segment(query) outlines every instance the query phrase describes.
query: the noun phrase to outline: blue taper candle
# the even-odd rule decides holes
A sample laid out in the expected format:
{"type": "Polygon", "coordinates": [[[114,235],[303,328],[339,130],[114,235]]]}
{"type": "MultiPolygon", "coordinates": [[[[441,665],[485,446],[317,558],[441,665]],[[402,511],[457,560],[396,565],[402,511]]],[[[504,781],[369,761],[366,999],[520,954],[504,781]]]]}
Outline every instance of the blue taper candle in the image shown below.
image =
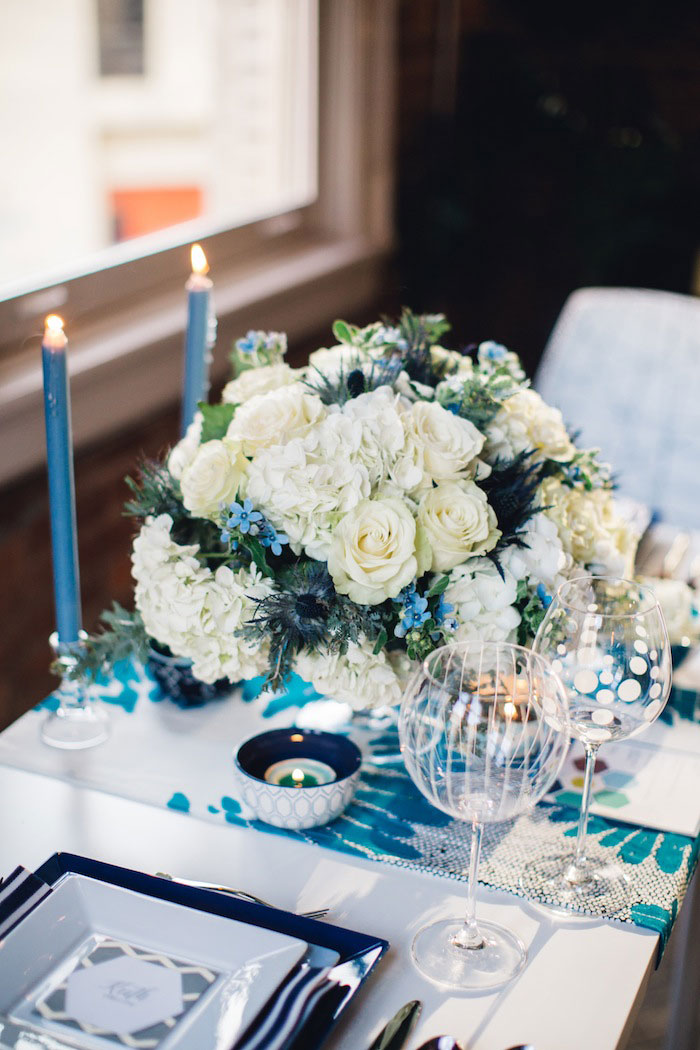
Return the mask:
{"type": "Polygon", "coordinates": [[[184,435],[196,412],[198,403],[207,399],[209,386],[208,371],[215,324],[211,309],[211,297],[212,281],[207,277],[208,265],[205,255],[200,245],[196,244],[191,248],[192,273],[186,284],[188,296],[188,311],[185,344],[185,360],[181,431],[184,435]]]}
{"type": "Polygon", "coordinates": [[[61,318],[51,314],[47,319],[42,346],[45,418],[47,450],[55,602],[58,639],[60,644],[70,644],[78,641],[81,627],[81,611],[72,445],[71,412],[66,350],[67,342],[61,318]]]}

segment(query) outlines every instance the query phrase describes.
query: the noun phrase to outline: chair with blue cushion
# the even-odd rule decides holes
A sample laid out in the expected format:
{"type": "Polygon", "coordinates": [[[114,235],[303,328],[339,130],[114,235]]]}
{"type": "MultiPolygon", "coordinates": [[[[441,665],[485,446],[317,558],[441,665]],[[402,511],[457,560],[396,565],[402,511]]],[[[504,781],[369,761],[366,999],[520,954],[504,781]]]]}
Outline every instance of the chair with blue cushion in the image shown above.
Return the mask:
{"type": "MultiPolygon", "coordinates": [[[[549,339],[534,384],[546,401],[560,408],[568,425],[579,432],[581,445],[601,448],[603,457],[613,465],[621,493],[642,502],[672,524],[685,529],[700,527],[700,299],[665,292],[620,288],[588,288],[575,291],[566,302],[549,339]]],[[[689,1050],[696,1046],[697,1004],[700,986],[700,884],[697,872],[692,882],[671,944],[672,958],[669,1021],[663,1042],[664,1050],[689,1050]]]]}
{"type": "Polygon", "coordinates": [[[612,463],[622,494],[645,503],[663,519],[683,528],[700,528],[700,299],[666,292],[623,288],[587,288],[576,291],[568,298],[550,336],[534,384],[545,400],[561,409],[566,423],[580,434],[581,445],[601,448],[603,459],[612,463]]]}

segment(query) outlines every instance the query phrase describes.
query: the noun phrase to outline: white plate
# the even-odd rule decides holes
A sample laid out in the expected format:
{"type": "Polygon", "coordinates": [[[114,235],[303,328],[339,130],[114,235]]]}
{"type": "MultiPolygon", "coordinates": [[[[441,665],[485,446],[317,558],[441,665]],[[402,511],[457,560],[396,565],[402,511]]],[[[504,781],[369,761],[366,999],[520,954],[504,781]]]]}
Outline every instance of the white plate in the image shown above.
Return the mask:
{"type": "Polygon", "coordinates": [[[307,943],[290,936],[148,896],[77,874],[67,874],[41,904],[9,934],[0,947],[0,1013],[87,1050],[119,1050],[123,1048],[150,1050],[227,1050],[307,950],[307,943]],[[132,1033],[140,1033],[135,1044],[132,1033]]]}

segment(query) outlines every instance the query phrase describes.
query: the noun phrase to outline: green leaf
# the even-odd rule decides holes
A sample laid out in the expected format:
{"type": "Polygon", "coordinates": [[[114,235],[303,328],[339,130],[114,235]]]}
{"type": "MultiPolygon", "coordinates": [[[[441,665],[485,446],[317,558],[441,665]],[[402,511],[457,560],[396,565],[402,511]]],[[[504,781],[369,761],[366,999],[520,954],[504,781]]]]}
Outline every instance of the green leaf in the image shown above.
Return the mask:
{"type": "Polygon", "coordinates": [[[430,597],[441,595],[446,589],[450,582],[450,578],[448,575],[444,575],[435,581],[427,592],[427,596],[430,597]]]}
{"type": "Polygon", "coordinates": [[[388,635],[386,630],[382,628],[378,636],[373,649],[373,654],[378,656],[386,644],[388,640],[388,635]]]}
{"type": "Polygon", "coordinates": [[[236,406],[234,404],[226,403],[215,405],[211,405],[205,402],[201,402],[197,405],[203,416],[201,442],[205,443],[211,440],[220,439],[224,436],[233,417],[236,406]]]}
{"type": "Polygon", "coordinates": [[[336,320],[332,326],[332,330],[335,337],[340,343],[352,344],[354,337],[353,328],[344,321],[340,320],[336,320]]]}
{"type": "Polygon", "coordinates": [[[262,545],[255,537],[246,536],[240,538],[240,544],[249,552],[254,563],[261,573],[268,578],[274,578],[275,574],[270,568],[267,562],[265,551],[262,545]]]}

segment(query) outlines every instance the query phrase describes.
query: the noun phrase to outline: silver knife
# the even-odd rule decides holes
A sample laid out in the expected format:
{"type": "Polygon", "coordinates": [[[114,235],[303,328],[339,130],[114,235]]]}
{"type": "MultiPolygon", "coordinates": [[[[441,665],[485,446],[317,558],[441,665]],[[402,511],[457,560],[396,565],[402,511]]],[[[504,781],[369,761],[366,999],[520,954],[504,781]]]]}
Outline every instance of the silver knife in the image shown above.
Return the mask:
{"type": "Polygon", "coordinates": [[[368,1050],[400,1050],[417,1021],[422,1009],[422,1003],[418,1000],[409,1002],[402,1006],[377,1036],[368,1050]]]}

